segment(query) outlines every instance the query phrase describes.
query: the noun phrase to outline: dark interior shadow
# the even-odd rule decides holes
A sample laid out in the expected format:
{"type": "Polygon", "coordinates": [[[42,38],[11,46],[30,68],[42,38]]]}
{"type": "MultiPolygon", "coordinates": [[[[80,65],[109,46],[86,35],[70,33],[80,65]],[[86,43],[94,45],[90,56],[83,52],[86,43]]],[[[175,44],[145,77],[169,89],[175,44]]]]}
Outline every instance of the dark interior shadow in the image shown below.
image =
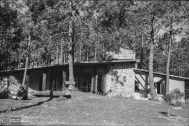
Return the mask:
{"type": "Polygon", "coordinates": [[[50,97],[48,100],[36,103],[36,104],[22,107],[20,107],[13,109],[11,107],[11,110],[6,110],[0,111],[0,113],[5,113],[9,111],[18,111],[19,110],[28,108],[41,105],[46,102],[50,101],[55,97],[50,97]]]}
{"type": "MultiPolygon", "coordinates": [[[[168,112],[158,112],[166,116],[168,116],[168,112]]],[[[169,115],[172,116],[176,116],[178,115],[172,114],[169,115]]]]}

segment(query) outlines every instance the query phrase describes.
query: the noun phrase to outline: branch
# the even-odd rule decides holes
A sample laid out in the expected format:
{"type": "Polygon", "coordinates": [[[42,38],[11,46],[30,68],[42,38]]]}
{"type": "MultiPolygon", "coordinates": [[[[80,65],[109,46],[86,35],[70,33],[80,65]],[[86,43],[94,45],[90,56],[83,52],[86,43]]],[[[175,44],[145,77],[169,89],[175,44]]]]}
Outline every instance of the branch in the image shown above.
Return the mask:
{"type": "Polygon", "coordinates": [[[60,32],[62,33],[58,33],[54,35],[50,36],[52,38],[57,35],[64,33],[69,33],[67,32],[60,32]]]}
{"type": "Polygon", "coordinates": [[[147,31],[143,31],[145,30],[139,27],[137,27],[133,22],[133,24],[136,28],[140,28],[143,33],[148,34],[148,32],[147,31]]]}

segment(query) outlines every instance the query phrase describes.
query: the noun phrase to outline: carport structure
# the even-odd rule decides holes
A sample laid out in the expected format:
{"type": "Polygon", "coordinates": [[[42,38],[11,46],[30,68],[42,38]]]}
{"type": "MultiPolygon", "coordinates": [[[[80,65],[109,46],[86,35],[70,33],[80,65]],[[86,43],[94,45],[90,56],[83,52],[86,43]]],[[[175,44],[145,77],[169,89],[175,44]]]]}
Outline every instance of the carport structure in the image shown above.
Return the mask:
{"type": "MultiPolygon", "coordinates": [[[[145,96],[149,93],[150,90],[148,89],[150,88],[149,83],[149,78],[148,76],[149,74],[147,70],[139,69],[134,69],[135,75],[135,91],[140,93],[141,94],[145,96]]],[[[178,76],[170,75],[169,78],[169,88],[170,92],[174,90],[175,89],[179,89],[183,94],[184,92],[185,98],[189,97],[188,95],[189,87],[189,78],[178,76]]],[[[159,95],[164,94],[166,90],[166,73],[154,72],[154,84],[156,92],[159,95]]]]}

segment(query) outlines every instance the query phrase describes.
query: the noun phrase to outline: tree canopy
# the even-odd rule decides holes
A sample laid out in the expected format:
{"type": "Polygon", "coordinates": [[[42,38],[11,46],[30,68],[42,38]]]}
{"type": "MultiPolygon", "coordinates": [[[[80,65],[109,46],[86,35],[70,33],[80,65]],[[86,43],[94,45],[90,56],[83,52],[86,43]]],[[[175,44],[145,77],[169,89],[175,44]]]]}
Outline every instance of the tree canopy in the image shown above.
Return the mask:
{"type": "Polygon", "coordinates": [[[11,2],[12,1],[1,0],[0,4],[0,70],[17,69],[23,67],[24,65],[27,54],[29,54],[29,67],[46,66],[57,64],[62,64],[68,62],[69,40],[69,21],[73,20],[73,31],[74,39],[73,48],[74,54],[73,56],[74,62],[108,60],[106,54],[109,51],[118,52],[120,48],[126,48],[134,50],[138,59],[140,59],[139,68],[144,69],[148,69],[150,49],[150,44],[153,40],[154,51],[153,64],[153,70],[159,72],[165,72],[167,59],[170,25],[171,27],[170,18],[173,17],[173,41],[171,47],[170,74],[189,77],[188,71],[189,69],[187,64],[188,60],[187,58],[188,54],[187,48],[188,44],[188,31],[185,27],[188,23],[188,1],[127,1],[118,1],[86,0],[71,0],[72,4],[71,5],[72,10],[70,12],[70,0],[37,0],[33,1],[27,0],[22,0],[21,3],[17,1],[11,2]],[[176,42],[175,36],[179,35],[184,32],[186,36],[180,42],[176,42]],[[31,38],[31,43],[28,48],[28,32],[30,32],[31,38]]]}

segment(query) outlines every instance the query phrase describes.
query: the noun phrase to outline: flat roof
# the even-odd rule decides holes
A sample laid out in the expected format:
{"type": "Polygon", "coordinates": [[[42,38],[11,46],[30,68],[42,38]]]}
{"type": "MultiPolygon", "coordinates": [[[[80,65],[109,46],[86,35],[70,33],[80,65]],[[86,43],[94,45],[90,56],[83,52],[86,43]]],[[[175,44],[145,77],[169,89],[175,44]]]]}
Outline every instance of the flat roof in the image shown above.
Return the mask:
{"type": "MultiPolygon", "coordinates": [[[[104,64],[108,64],[123,63],[129,63],[134,62],[132,63],[139,62],[139,60],[128,59],[124,59],[122,60],[112,60],[102,61],[98,61],[86,62],[88,61],[82,62],[74,62],[74,65],[95,65],[104,64]]],[[[68,63],[65,63],[61,65],[59,64],[57,64],[49,66],[40,66],[31,68],[27,68],[27,70],[33,70],[42,69],[46,69],[50,68],[49,69],[62,67],[63,66],[68,66],[68,63]]],[[[10,73],[15,72],[24,71],[25,68],[18,68],[20,69],[10,70],[4,71],[0,71],[0,73],[10,73]]]]}
{"type": "MultiPolygon", "coordinates": [[[[177,78],[187,80],[189,80],[189,78],[185,77],[178,76],[172,75],[168,75],[173,78],[177,78]]],[[[143,72],[148,73],[148,70],[140,69],[138,69],[134,68],[134,71],[143,72]]],[[[154,72],[153,71],[154,74],[162,76],[166,76],[166,73],[154,72]]]]}

